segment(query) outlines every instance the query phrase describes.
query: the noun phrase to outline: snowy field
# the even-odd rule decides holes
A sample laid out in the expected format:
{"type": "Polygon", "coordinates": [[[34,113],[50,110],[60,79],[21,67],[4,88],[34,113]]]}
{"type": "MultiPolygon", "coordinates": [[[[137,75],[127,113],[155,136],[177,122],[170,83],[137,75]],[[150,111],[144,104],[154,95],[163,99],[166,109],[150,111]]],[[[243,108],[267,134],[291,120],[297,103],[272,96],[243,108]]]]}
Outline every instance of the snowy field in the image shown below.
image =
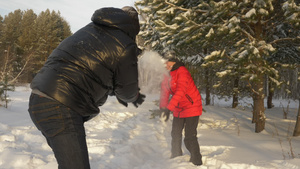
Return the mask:
{"type": "MultiPolygon", "coordinates": [[[[240,106],[235,109],[230,108],[231,101],[221,100],[215,97],[211,98],[215,106],[204,106],[205,111],[200,118],[198,129],[198,138],[204,164],[200,166],[195,166],[189,162],[190,155],[183,144],[184,155],[170,160],[172,115],[169,121],[165,122],[163,118],[151,118],[150,110],[159,109],[155,103],[159,99],[159,94],[147,94],[146,101],[137,109],[131,103],[127,108],[118,103],[115,97],[109,97],[105,105],[101,107],[101,113],[85,124],[91,169],[193,169],[197,168],[208,169],[300,169],[300,137],[292,137],[297,115],[298,102],[274,100],[275,108],[266,110],[266,129],[260,133],[254,133],[255,127],[251,122],[252,117],[251,108],[252,99],[244,99],[240,101],[240,106]],[[283,107],[286,111],[288,106],[288,119],[283,119],[283,107]]],[[[9,92],[11,101],[8,108],[0,107],[0,169],[54,169],[58,167],[52,151],[48,146],[45,139],[32,123],[28,113],[28,100],[31,90],[27,85],[17,87],[14,92],[9,92]]],[[[144,53],[139,60],[139,70],[142,93],[157,93],[162,75],[166,73],[162,59],[157,53],[150,51],[144,53]]]]}
{"type": "MultiPolygon", "coordinates": [[[[151,119],[149,109],[158,109],[154,102],[158,98],[157,94],[148,95],[144,104],[137,109],[131,105],[127,108],[117,103],[115,97],[109,97],[107,103],[102,107],[99,115],[85,124],[89,151],[90,164],[92,169],[192,169],[196,168],[207,169],[280,169],[300,169],[300,137],[291,137],[295,124],[298,102],[290,102],[288,119],[283,119],[283,111],[282,106],[286,108],[288,104],[286,101],[275,101],[275,108],[266,110],[267,121],[265,130],[259,134],[254,132],[254,126],[251,122],[251,110],[246,107],[248,101],[244,101],[242,106],[236,109],[229,108],[231,103],[215,99],[214,106],[204,106],[205,111],[201,117],[198,129],[198,137],[204,164],[200,166],[195,166],[189,162],[189,155],[183,144],[184,155],[170,160],[171,123],[172,118],[165,123],[163,119],[157,118],[151,119]]],[[[0,169],[52,169],[57,168],[56,161],[44,138],[32,123],[27,111],[30,88],[26,86],[18,86],[15,91],[9,93],[11,100],[8,109],[0,106],[0,169]]]]}

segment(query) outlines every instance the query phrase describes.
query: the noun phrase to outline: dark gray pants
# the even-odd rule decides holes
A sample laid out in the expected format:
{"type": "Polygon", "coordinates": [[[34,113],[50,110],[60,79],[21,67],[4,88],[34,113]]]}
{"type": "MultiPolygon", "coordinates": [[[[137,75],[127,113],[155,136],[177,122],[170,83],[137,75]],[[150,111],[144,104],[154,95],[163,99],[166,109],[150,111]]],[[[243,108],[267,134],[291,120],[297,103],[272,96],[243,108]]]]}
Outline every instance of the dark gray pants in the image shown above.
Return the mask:
{"type": "Polygon", "coordinates": [[[85,133],[84,124],[84,119],[81,115],[67,107],[56,101],[35,94],[31,94],[29,104],[29,113],[31,118],[33,122],[36,126],[42,133],[45,137],[49,145],[53,151],[58,164],[58,169],[90,169],[85,133]]]}
{"type": "Polygon", "coordinates": [[[171,154],[172,152],[171,158],[177,157],[182,155],[182,147],[181,149],[182,141],[182,133],[184,127],[185,131],[184,129],[185,132],[184,143],[188,151],[190,152],[191,156],[190,160],[193,164],[197,165],[201,165],[202,163],[202,156],[200,152],[199,144],[197,138],[197,128],[199,120],[199,116],[194,116],[196,117],[180,118],[174,117],[173,119],[171,137],[172,135],[171,150],[171,154]]]}

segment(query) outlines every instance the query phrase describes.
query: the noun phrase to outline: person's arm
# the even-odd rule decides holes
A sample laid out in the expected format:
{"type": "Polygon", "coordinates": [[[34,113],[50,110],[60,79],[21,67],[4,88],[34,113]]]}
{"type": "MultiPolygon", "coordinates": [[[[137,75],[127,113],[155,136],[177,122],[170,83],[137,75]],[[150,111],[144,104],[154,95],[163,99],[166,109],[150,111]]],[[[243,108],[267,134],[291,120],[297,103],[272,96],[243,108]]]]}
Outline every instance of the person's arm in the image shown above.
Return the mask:
{"type": "Polygon", "coordinates": [[[139,95],[138,76],[138,68],[137,61],[138,49],[136,45],[132,44],[125,49],[121,57],[119,58],[117,67],[116,68],[114,76],[114,92],[119,101],[122,101],[126,103],[136,101],[139,95]]]}
{"type": "Polygon", "coordinates": [[[161,84],[160,95],[160,106],[159,104],[160,109],[166,109],[167,106],[169,101],[170,93],[170,84],[169,86],[170,77],[166,75],[165,76],[161,84]]]}

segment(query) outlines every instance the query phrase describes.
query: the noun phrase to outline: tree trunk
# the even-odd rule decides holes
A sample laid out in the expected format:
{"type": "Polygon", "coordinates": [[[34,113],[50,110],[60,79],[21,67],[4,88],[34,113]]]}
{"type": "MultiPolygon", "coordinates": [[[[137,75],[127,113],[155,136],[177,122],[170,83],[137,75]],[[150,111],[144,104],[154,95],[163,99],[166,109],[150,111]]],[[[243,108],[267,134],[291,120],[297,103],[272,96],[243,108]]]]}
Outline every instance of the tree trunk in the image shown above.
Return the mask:
{"type": "Polygon", "coordinates": [[[258,133],[264,130],[265,126],[265,122],[264,105],[264,100],[262,99],[258,99],[254,100],[254,111],[253,109],[254,114],[255,130],[256,133],[258,133]]]}
{"type": "Polygon", "coordinates": [[[211,88],[209,81],[209,72],[208,68],[205,68],[205,74],[206,88],[206,105],[210,105],[210,100],[211,102],[210,95],[210,86],[211,88]]]}
{"type": "Polygon", "coordinates": [[[254,91],[253,98],[253,121],[255,124],[255,132],[258,133],[259,133],[264,130],[265,126],[265,116],[264,109],[265,111],[264,104],[264,94],[262,88],[263,90],[263,76],[260,78],[261,80],[253,84],[253,88],[255,92],[254,91]]]}
{"type": "Polygon", "coordinates": [[[298,113],[295,127],[294,131],[293,136],[299,136],[300,134],[300,100],[299,98],[298,109],[298,113]]]}
{"type": "MultiPolygon", "coordinates": [[[[205,105],[210,105],[211,103],[211,96],[210,98],[211,89],[210,80],[209,82],[210,78],[209,73],[209,68],[205,68],[205,80],[206,90],[206,94],[205,105]]],[[[204,48],[204,51],[203,51],[206,56],[207,53],[207,48],[204,48]]]]}
{"type": "Polygon", "coordinates": [[[267,108],[269,109],[273,107],[272,99],[274,94],[274,91],[272,86],[272,82],[270,80],[268,83],[268,90],[269,88],[268,92],[267,103],[267,108]]]}
{"type": "Polygon", "coordinates": [[[238,105],[238,92],[239,80],[237,77],[234,81],[233,97],[232,108],[236,108],[238,105]]]}

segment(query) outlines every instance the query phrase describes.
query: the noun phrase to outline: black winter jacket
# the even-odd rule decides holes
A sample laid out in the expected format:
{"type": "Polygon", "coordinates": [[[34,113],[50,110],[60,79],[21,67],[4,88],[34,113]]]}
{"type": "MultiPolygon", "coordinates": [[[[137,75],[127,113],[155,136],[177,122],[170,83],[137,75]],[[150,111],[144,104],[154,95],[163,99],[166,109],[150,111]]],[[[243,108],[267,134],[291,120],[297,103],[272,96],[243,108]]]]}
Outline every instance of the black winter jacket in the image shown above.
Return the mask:
{"type": "Polygon", "coordinates": [[[139,51],[135,42],[135,38],[139,31],[139,23],[133,19],[122,10],[117,8],[102,8],[94,12],[92,18],[92,22],[64,40],[51,54],[48,58],[45,64],[39,72],[34,78],[31,84],[31,88],[39,91],[56,100],[84,116],[94,115],[99,113],[99,106],[103,105],[109,95],[114,95],[119,99],[125,102],[132,102],[136,100],[139,92],[138,83],[137,56],[139,51]]]}

